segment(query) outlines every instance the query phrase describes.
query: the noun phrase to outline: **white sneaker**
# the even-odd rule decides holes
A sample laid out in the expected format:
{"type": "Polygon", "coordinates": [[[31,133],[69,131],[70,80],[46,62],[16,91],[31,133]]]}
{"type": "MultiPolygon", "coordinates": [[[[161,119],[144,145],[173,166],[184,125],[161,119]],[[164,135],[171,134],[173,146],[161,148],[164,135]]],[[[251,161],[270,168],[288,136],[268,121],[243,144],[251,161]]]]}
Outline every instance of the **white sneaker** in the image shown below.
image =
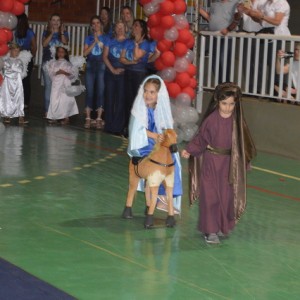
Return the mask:
{"type": "Polygon", "coordinates": [[[206,242],[210,244],[219,244],[220,242],[218,235],[215,233],[211,233],[213,234],[206,234],[205,237],[206,242]]]}

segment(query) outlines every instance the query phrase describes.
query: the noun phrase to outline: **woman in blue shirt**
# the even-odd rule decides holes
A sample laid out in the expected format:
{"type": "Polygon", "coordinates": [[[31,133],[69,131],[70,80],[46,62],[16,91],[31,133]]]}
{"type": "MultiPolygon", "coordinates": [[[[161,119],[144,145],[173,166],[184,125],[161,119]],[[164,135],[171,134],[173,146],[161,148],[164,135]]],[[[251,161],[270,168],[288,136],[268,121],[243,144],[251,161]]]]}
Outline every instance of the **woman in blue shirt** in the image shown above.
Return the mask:
{"type": "Polygon", "coordinates": [[[128,126],[131,108],[134,100],[136,96],[140,85],[144,79],[147,75],[147,68],[148,60],[150,52],[150,44],[148,40],[148,33],[147,24],[144,20],[136,19],[133,23],[132,35],[130,39],[129,39],[124,42],[120,60],[125,66],[125,125],[126,129],[128,126]]]}
{"type": "Polygon", "coordinates": [[[115,25],[114,30],[114,37],[106,40],[103,55],[103,59],[106,66],[105,75],[105,130],[110,133],[117,134],[122,134],[124,127],[124,103],[125,99],[124,94],[124,65],[119,61],[123,45],[126,39],[125,35],[126,33],[125,29],[125,25],[122,21],[118,21],[115,25]]]}
{"type": "Polygon", "coordinates": [[[36,54],[37,48],[36,38],[33,30],[29,26],[28,19],[26,14],[22,14],[17,17],[18,21],[17,26],[15,32],[15,40],[17,44],[21,47],[21,50],[26,50],[31,52],[32,58],[28,65],[27,70],[27,76],[22,80],[24,93],[24,109],[29,108],[30,103],[31,91],[31,87],[30,82],[33,66],[33,61],[36,54]]]}
{"type": "Polygon", "coordinates": [[[50,17],[47,28],[43,33],[42,42],[43,50],[42,67],[42,71],[44,82],[45,89],[44,92],[44,101],[45,117],[47,114],[50,102],[51,86],[51,80],[49,75],[47,71],[44,67],[45,63],[52,59],[51,50],[49,49],[53,46],[57,46],[62,44],[67,45],[69,40],[68,34],[65,28],[64,24],[62,24],[60,16],[58,14],[54,14],[50,17]]]}
{"type": "Polygon", "coordinates": [[[99,16],[92,16],[90,23],[92,31],[92,34],[86,37],[84,44],[84,54],[87,58],[85,78],[86,92],[86,99],[85,104],[86,118],[84,128],[91,128],[91,112],[95,109],[97,111],[96,128],[100,130],[103,126],[102,114],[104,110],[104,79],[105,65],[103,61],[103,50],[104,46],[105,38],[103,34],[101,22],[99,16]],[[94,104],[94,98],[96,103],[94,104]]]}
{"type": "Polygon", "coordinates": [[[100,12],[100,22],[101,20],[103,34],[107,35],[110,37],[112,37],[113,33],[113,25],[111,19],[110,9],[111,8],[103,6],[105,7],[101,7],[100,12]]]}

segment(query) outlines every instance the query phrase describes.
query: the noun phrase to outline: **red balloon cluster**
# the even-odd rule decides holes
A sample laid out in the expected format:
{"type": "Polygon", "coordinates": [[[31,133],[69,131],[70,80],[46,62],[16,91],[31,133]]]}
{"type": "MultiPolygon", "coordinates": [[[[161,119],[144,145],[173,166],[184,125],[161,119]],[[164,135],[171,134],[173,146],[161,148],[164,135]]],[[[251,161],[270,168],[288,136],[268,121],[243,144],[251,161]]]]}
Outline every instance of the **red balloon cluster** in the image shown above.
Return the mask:
{"type": "MultiPolygon", "coordinates": [[[[25,8],[24,4],[25,4],[30,1],[28,0],[1,0],[0,3],[0,13],[2,12],[5,14],[20,15],[24,13],[25,12],[25,8]]],[[[8,48],[7,43],[11,41],[13,37],[12,31],[1,24],[1,20],[0,23],[0,56],[4,55],[8,52],[8,48]]]]}
{"type": "Polygon", "coordinates": [[[145,14],[148,16],[148,25],[151,38],[157,41],[157,48],[161,53],[160,57],[155,62],[155,66],[163,80],[165,81],[170,97],[175,99],[179,94],[186,93],[193,100],[196,95],[195,90],[197,83],[195,78],[196,72],[196,67],[192,64],[193,58],[193,52],[189,49],[193,48],[195,40],[193,35],[189,29],[189,24],[184,15],[187,7],[185,0],[165,0],[159,3],[154,0],[140,0],[140,4],[143,6],[145,14]]]}

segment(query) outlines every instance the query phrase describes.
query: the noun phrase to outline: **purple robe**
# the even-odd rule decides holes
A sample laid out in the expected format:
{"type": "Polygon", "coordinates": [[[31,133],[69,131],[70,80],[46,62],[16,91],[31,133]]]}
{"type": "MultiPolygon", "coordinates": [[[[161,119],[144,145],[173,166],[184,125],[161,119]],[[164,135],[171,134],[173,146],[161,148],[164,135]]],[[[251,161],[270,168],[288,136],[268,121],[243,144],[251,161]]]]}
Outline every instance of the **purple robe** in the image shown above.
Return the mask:
{"type": "Polygon", "coordinates": [[[229,183],[231,155],[214,154],[206,150],[208,145],[214,148],[231,149],[232,145],[233,119],[233,115],[228,118],[222,118],[217,109],[205,119],[199,131],[186,147],[186,150],[193,156],[198,157],[202,155],[202,162],[199,182],[196,184],[200,185],[199,192],[200,199],[199,230],[203,233],[216,233],[220,231],[227,235],[234,227],[235,223],[233,185],[229,183]]]}

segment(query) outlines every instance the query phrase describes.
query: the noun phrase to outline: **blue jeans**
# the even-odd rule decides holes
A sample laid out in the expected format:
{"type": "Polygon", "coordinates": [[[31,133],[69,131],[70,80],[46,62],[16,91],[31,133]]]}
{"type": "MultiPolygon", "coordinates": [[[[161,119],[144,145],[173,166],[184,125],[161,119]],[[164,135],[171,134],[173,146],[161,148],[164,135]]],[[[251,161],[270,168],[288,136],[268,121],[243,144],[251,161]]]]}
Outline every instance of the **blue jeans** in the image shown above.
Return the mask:
{"type": "Polygon", "coordinates": [[[147,70],[141,71],[142,72],[131,70],[126,69],[125,72],[125,127],[128,127],[131,113],[131,111],[135,98],[137,95],[140,86],[144,79],[146,78],[147,74],[147,70]]]}
{"type": "Polygon", "coordinates": [[[48,112],[48,110],[50,102],[50,98],[52,82],[50,77],[47,71],[45,70],[44,69],[44,64],[42,64],[42,74],[44,82],[44,108],[45,112],[48,112]]]}
{"type": "Polygon", "coordinates": [[[104,107],[104,79],[105,65],[103,61],[97,60],[89,60],[86,65],[85,84],[86,88],[86,92],[85,107],[93,110],[93,108],[98,109],[104,107]],[[94,98],[96,103],[94,108],[94,98]]]}
{"type": "Polygon", "coordinates": [[[125,107],[124,81],[124,74],[119,75],[115,75],[107,68],[105,72],[105,100],[106,98],[105,105],[105,130],[109,132],[115,133],[119,133],[123,132],[125,119],[124,107],[125,107]]]}

